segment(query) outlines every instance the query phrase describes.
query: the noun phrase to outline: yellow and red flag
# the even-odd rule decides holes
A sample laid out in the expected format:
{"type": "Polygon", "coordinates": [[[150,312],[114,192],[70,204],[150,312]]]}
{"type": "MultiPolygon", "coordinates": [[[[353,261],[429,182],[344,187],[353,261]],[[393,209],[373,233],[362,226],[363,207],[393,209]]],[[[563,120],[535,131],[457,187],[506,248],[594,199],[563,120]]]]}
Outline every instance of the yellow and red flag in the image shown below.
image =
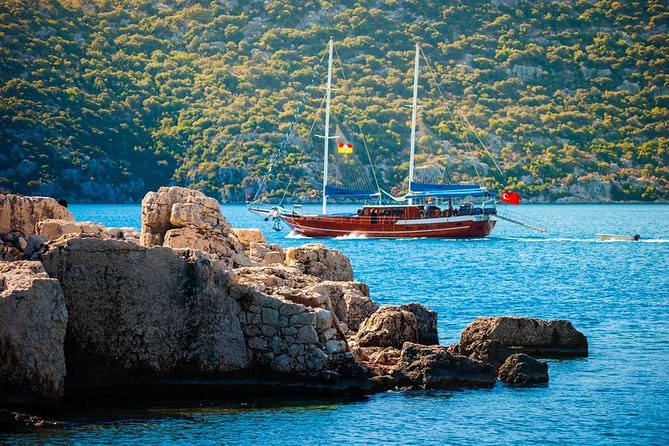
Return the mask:
{"type": "Polygon", "coordinates": [[[353,151],[353,144],[346,142],[338,142],[338,153],[341,154],[351,154],[353,151]]]}

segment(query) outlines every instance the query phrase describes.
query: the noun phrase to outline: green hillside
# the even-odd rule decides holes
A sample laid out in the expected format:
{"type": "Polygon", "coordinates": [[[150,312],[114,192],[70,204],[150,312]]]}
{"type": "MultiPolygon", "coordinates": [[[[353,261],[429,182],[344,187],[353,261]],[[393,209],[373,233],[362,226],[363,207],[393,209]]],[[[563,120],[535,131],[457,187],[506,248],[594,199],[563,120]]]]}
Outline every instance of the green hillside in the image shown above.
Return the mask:
{"type": "MultiPolygon", "coordinates": [[[[406,185],[413,55],[416,40],[433,64],[437,84],[425,69],[420,91],[419,164],[440,164],[454,182],[475,177],[475,165],[488,187],[509,186],[534,199],[645,200],[669,199],[669,7],[666,1],[509,0],[269,1],[20,1],[0,0],[0,188],[12,191],[68,197],[72,201],[138,201],[146,191],[163,184],[192,185],[217,198],[237,202],[256,187],[291,120],[332,35],[346,76],[338,68],[332,110],[339,133],[362,151],[361,127],[383,188],[406,185]],[[501,167],[501,174],[476,140],[481,137],[501,167]],[[472,125],[450,115],[457,107],[472,125]]],[[[293,174],[299,179],[290,183],[291,192],[306,193],[320,183],[322,119],[316,119],[324,91],[314,87],[287,147],[268,182],[271,194],[280,194],[293,174]]]]}

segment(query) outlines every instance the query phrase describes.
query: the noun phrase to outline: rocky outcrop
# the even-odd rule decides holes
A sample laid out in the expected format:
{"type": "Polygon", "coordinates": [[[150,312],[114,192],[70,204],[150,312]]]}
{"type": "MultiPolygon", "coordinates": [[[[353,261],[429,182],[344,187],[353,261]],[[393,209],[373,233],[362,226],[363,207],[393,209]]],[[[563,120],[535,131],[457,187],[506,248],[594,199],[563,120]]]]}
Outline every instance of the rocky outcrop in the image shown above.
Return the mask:
{"type": "Polygon", "coordinates": [[[187,227],[168,230],[165,235],[164,239],[163,246],[175,249],[192,249],[201,251],[210,254],[214,259],[221,260],[228,269],[244,266],[248,266],[252,263],[243,251],[243,247],[236,239],[218,231],[202,228],[195,228],[187,227]]]}
{"type": "Polygon", "coordinates": [[[51,240],[55,240],[65,235],[78,235],[82,234],[90,236],[99,237],[108,236],[105,228],[101,225],[96,225],[90,222],[77,222],[58,219],[46,219],[38,222],[35,227],[35,234],[46,237],[51,240]]]}
{"type": "Polygon", "coordinates": [[[356,338],[358,347],[392,347],[400,349],[405,342],[417,342],[417,324],[415,315],[409,311],[400,307],[392,306],[383,306],[361,324],[356,338]]]}
{"type": "Polygon", "coordinates": [[[544,383],[549,381],[547,362],[539,361],[523,353],[519,353],[509,356],[499,370],[498,377],[500,380],[508,383],[521,385],[526,384],[544,383]]]}
{"type": "Polygon", "coordinates": [[[123,227],[117,228],[113,227],[111,228],[107,228],[106,231],[109,237],[119,240],[123,240],[130,241],[134,243],[139,244],[140,240],[140,233],[135,228],[131,227],[123,227]]]}
{"type": "Polygon", "coordinates": [[[232,234],[230,226],[220,212],[220,204],[214,199],[206,196],[200,192],[180,187],[161,187],[158,192],[148,192],[142,202],[142,229],[140,237],[140,244],[147,247],[164,246],[176,249],[192,249],[204,252],[219,260],[229,269],[242,266],[249,266],[251,262],[238,239],[232,234]]]}
{"type": "Polygon", "coordinates": [[[350,282],[332,281],[326,280],[315,285],[310,289],[320,294],[327,297],[331,300],[333,308],[339,320],[346,325],[346,331],[357,332],[362,322],[368,318],[379,308],[378,304],[369,298],[369,288],[366,284],[359,282],[350,282]]]}
{"type": "Polygon", "coordinates": [[[230,230],[230,226],[220,212],[220,204],[214,199],[206,196],[198,191],[174,186],[176,187],[162,187],[156,192],[148,192],[142,201],[142,213],[141,217],[142,223],[140,241],[143,247],[162,246],[167,232],[171,229],[177,228],[188,227],[219,230],[221,234],[227,234],[230,230]]]}
{"type": "Polygon", "coordinates": [[[456,355],[463,355],[490,365],[498,370],[508,357],[514,353],[513,349],[502,344],[498,341],[494,340],[483,340],[481,341],[474,341],[468,344],[464,347],[458,344],[449,347],[449,352],[456,355]]]}
{"type": "Polygon", "coordinates": [[[479,317],[462,332],[460,346],[466,352],[480,351],[482,344],[487,341],[497,341],[502,346],[510,348],[513,353],[523,353],[543,357],[569,357],[588,356],[588,345],[586,337],[580,332],[576,330],[570,322],[565,320],[555,320],[547,321],[522,317],[479,317]]]}
{"type": "Polygon", "coordinates": [[[66,371],[63,346],[67,321],[67,314],[64,297],[57,280],[48,277],[40,262],[18,261],[16,262],[0,262],[0,403],[24,403],[33,400],[57,400],[62,397],[64,390],[64,379],[66,371]]]}
{"type": "Polygon", "coordinates": [[[493,387],[496,380],[495,371],[490,365],[462,356],[455,356],[448,352],[447,347],[433,346],[427,346],[416,344],[408,343],[402,348],[401,355],[393,373],[393,378],[400,387],[406,387],[414,389],[446,389],[463,386],[474,387],[493,387]]]}
{"type": "Polygon", "coordinates": [[[65,345],[68,373],[68,385],[73,387],[102,386],[185,376],[195,379],[218,373],[236,372],[247,369],[251,363],[251,352],[247,346],[240,320],[241,309],[236,301],[229,296],[227,289],[228,274],[206,256],[188,250],[180,251],[160,247],[149,249],[128,242],[90,238],[64,238],[51,245],[43,260],[49,275],[60,280],[69,314],[68,330],[65,345]]]}
{"type": "Polygon", "coordinates": [[[401,348],[405,342],[424,344],[438,344],[436,312],[416,303],[399,306],[383,306],[362,323],[356,337],[358,347],[388,347],[401,348]]]}
{"type": "Polygon", "coordinates": [[[416,318],[416,343],[426,345],[435,345],[439,344],[437,325],[437,313],[419,303],[411,303],[400,306],[401,309],[405,309],[413,313],[416,318]]]}
{"type": "Polygon", "coordinates": [[[353,281],[353,273],[351,263],[347,256],[337,250],[330,249],[321,244],[307,244],[297,247],[286,249],[286,265],[296,268],[304,273],[319,277],[326,280],[341,281],[353,281]]]}
{"type": "Polygon", "coordinates": [[[260,244],[267,245],[267,241],[264,235],[261,231],[257,229],[245,228],[233,228],[232,232],[242,245],[246,248],[251,248],[260,244]]]}
{"type": "Polygon", "coordinates": [[[74,221],[72,214],[64,207],[58,204],[56,200],[46,197],[34,197],[0,193],[0,234],[4,235],[12,233],[16,233],[21,237],[26,238],[30,235],[35,233],[35,227],[39,221],[49,219],[57,219],[69,221],[74,221]]]}

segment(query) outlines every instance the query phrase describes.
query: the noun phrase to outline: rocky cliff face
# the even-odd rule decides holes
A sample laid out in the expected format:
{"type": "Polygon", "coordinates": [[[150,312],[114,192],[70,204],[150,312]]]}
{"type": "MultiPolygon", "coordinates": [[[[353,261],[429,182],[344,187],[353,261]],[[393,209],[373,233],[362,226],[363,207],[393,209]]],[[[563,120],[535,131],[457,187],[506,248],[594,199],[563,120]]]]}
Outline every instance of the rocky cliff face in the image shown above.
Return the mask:
{"type": "Polygon", "coordinates": [[[35,400],[56,400],[62,398],[64,391],[64,378],[66,373],[64,351],[63,347],[68,313],[61,288],[57,280],[49,277],[40,262],[18,261],[16,262],[0,262],[0,402],[29,403],[35,400]]]}
{"type": "Polygon", "coordinates": [[[52,245],[43,258],[46,271],[61,283],[69,315],[65,348],[68,370],[68,386],[101,386],[187,375],[191,377],[204,376],[211,373],[240,371],[250,366],[251,356],[246,344],[239,318],[241,309],[227,291],[228,275],[209,258],[190,250],[176,251],[166,248],[144,248],[128,242],[90,238],[66,238],[52,245]]]}

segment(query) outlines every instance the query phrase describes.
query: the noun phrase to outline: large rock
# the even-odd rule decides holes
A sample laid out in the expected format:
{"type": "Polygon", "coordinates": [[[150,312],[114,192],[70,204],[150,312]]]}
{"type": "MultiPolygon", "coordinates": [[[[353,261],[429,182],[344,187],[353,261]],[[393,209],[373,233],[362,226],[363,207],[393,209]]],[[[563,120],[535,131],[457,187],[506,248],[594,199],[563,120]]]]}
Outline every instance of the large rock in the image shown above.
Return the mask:
{"type": "Polygon", "coordinates": [[[506,346],[496,340],[479,340],[469,343],[464,347],[460,345],[454,345],[449,347],[449,352],[458,355],[463,355],[490,365],[497,370],[506,360],[510,356],[514,353],[514,349],[506,346]]]}
{"type": "Polygon", "coordinates": [[[74,221],[72,214],[64,207],[58,204],[56,200],[46,197],[33,197],[10,194],[4,194],[0,193],[0,235],[12,232],[18,232],[21,236],[25,238],[35,233],[35,227],[39,221],[47,219],[57,219],[69,221],[74,221]]]}
{"type": "Polygon", "coordinates": [[[411,312],[401,307],[391,306],[383,306],[361,324],[357,336],[357,345],[361,347],[394,347],[400,349],[405,342],[417,342],[417,325],[416,316],[411,312]]]}
{"type": "Polygon", "coordinates": [[[426,345],[439,345],[437,325],[437,313],[419,303],[410,303],[401,306],[400,308],[410,311],[415,315],[417,325],[416,330],[417,332],[416,343],[426,345]]]}
{"type": "Polygon", "coordinates": [[[36,234],[46,237],[51,240],[55,240],[65,235],[78,235],[82,234],[90,236],[103,237],[109,237],[105,229],[102,225],[96,225],[90,222],[77,222],[58,219],[45,219],[37,223],[35,230],[36,234]]]}
{"type": "Polygon", "coordinates": [[[548,382],[549,378],[548,371],[548,366],[546,362],[537,360],[523,353],[520,353],[509,356],[500,368],[498,372],[498,378],[502,381],[514,384],[531,384],[548,382]]]}
{"type": "Polygon", "coordinates": [[[247,255],[244,253],[243,248],[237,239],[217,230],[190,227],[186,228],[169,229],[165,235],[163,245],[175,249],[190,249],[199,250],[209,254],[215,258],[222,261],[228,269],[243,266],[249,266],[251,262],[247,255]]]}
{"type": "Polygon", "coordinates": [[[251,248],[259,244],[267,245],[267,241],[263,233],[259,229],[247,228],[233,228],[232,232],[237,238],[243,246],[247,249],[251,248]]]}
{"type": "Polygon", "coordinates": [[[503,346],[511,348],[515,353],[525,353],[544,357],[565,356],[588,356],[588,345],[586,337],[574,328],[570,322],[565,320],[555,320],[547,321],[522,317],[479,317],[462,332],[460,344],[464,350],[476,350],[475,346],[484,341],[497,341],[503,346]]]}
{"type": "Polygon", "coordinates": [[[230,226],[220,212],[220,204],[214,199],[206,196],[198,191],[175,186],[173,187],[162,187],[156,192],[150,192],[146,194],[142,201],[141,219],[142,223],[140,239],[141,245],[148,247],[162,245],[167,231],[174,228],[187,227],[214,229],[220,229],[222,233],[230,232],[230,226]]]}
{"type": "Polygon", "coordinates": [[[328,281],[324,281],[311,287],[311,290],[328,297],[331,300],[333,308],[340,322],[345,323],[347,328],[353,331],[358,331],[360,324],[374,313],[379,307],[369,296],[369,288],[365,283],[358,282],[328,281]]]}
{"type": "Polygon", "coordinates": [[[246,343],[240,320],[241,309],[237,301],[229,296],[227,273],[205,256],[189,251],[176,252],[172,249],[160,247],[149,249],[124,241],[65,237],[53,243],[43,258],[45,269],[61,283],[69,315],[65,348],[68,373],[67,377],[68,387],[104,387],[108,385],[125,385],[137,382],[158,382],[179,377],[195,380],[223,373],[244,371],[251,365],[251,355],[246,343]]]}
{"type": "Polygon", "coordinates": [[[65,361],[63,349],[68,318],[63,294],[57,280],[48,277],[41,263],[28,261],[0,262],[0,403],[21,403],[34,399],[59,400],[64,393],[65,361]]]}
{"type": "Polygon", "coordinates": [[[286,251],[286,265],[294,267],[306,274],[314,275],[325,280],[344,281],[353,281],[353,273],[350,261],[347,256],[337,250],[328,248],[321,244],[307,244],[298,247],[290,248],[286,251]]]}
{"type": "Polygon", "coordinates": [[[425,346],[417,344],[407,343],[403,346],[400,358],[392,377],[400,387],[407,387],[415,389],[446,389],[463,386],[476,387],[493,387],[496,380],[495,371],[490,365],[462,356],[455,356],[448,352],[446,347],[434,346],[425,346]]]}
{"type": "Polygon", "coordinates": [[[390,347],[401,348],[404,343],[408,342],[428,345],[438,344],[437,327],[437,316],[435,312],[417,303],[412,303],[400,306],[383,306],[362,323],[357,334],[357,345],[361,347],[390,347]]]}

